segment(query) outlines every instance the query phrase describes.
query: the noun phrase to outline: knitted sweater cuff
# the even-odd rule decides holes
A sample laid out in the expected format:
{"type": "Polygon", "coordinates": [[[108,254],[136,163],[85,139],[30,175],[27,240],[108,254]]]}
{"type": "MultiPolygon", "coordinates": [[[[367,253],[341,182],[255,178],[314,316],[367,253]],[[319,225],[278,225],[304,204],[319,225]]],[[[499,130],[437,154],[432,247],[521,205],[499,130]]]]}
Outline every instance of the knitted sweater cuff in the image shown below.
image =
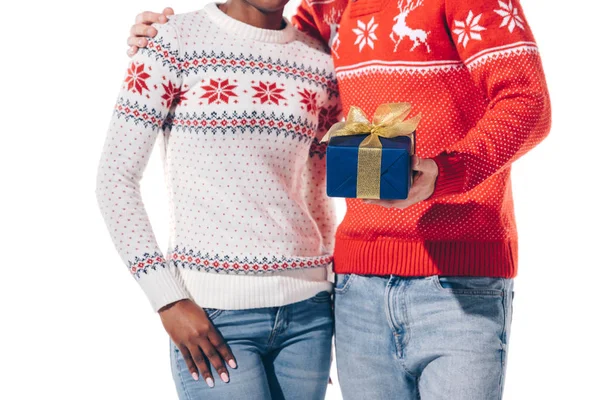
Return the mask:
{"type": "Polygon", "coordinates": [[[145,273],[141,272],[137,280],[143,290],[150,301],[154,311],[158,311],[162,307],[179,300],[190,298],[189,294],[185,288],[181,279],[172,266],[157,266],[157,270],[150,270],[145,273]]]}
{"type": "Polygon", "coordinates": [[[461,193],[464,191],[465,179],[466,176],[465,165],[461,158],[454,154],[443,153],[433,158],[437,165],[438,169],[438,177],[437,177],[434,191],[430,199],[436,199],[440,197],[461,193]]]}

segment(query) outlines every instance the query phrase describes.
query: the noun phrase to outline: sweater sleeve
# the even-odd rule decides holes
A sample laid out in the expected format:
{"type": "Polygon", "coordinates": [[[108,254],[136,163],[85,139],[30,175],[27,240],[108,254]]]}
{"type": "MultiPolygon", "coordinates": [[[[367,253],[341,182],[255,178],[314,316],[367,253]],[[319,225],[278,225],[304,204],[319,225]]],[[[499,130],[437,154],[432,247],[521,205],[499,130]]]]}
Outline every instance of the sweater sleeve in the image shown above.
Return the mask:
{"type": "Polygon", "coordinates": [[[472,189],[489,177],[508,166],[543,140],[549,132],[551,121],[550,102],[539,52],[518,0],[474,0],[467,2],[459,0],[446,0],[446,12],[447,22],[459,56],[470,72],[474,83],[484,92],[488,99],[487,110],[483,116],[461,139],[433,159],[440,169],[432,199],[447,195],[463,193],[472,189]]]}
{"type": "Polygon", "coordinates": [[[334,203],[333,199],[329,198],[326,191],[326,148],[327,144],[320,142],[323,137],[332,125],[340,120],[342,111],[337,90],[331,89],[327,100],[320,109],[318,131],[311,144],[309,156],[307,160],[306,175],[305,175],[307,182],[306,186],[305,200],[307,204],[311,215],[318,226],[321,234],[323,250],[330,255],[333,251],[336,222],[336,216],[334,203]]]}
{"type": "Polygon", "coordinates": [[[294,16],[292,18],[292,22],[299,30],[324,43],[327,44],[330,33],[330,27],[320,15],[323,9],[323,5],[314,5],[312,6],[308,4],[307,0],[302,0],[294,16]]]}
{"type": "Polygon", "coordinates": [[[121,257],[149,299],[155,311],[175,301],[189,297],[175,269],[169,266],[158,246],[141,197],[140,182],[158,135],[161,131],[170,109],[179,96],[182,82],[178,64],[178,43],[175,29],[171,23],[156,26],[158,33],[150,42],[147,49],[142,49],[131,61],[119,94],[106,137],[97,173],[96,195],[100,209],[113,241],[121,257]]]}

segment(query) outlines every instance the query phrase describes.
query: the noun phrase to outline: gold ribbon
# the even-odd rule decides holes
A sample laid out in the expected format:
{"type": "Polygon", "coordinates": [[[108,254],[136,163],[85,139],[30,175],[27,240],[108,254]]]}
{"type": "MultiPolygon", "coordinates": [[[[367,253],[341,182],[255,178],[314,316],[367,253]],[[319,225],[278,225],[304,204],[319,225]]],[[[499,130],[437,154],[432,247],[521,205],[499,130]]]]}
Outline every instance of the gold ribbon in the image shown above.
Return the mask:
{"type": "Polygon", "coordinates": [[[370,199],[380,199],[381,162],[382,156],[382,145],[379,137],[390,138],[402,136],[408,136],[411,140],[411,146],[410,155],[414,154],[414,133],[421,119],[421,114],[406,120],[411,110],[411,103],[389,103],[380,105],[375,112],[372,123],[369,121],[365,114],[360,108],[352,106],[349,111],[346,121],[335,123],[321,141],[323,142],[337,136],[349,136],[369,134],[359,145],[357,183],[357,198],[370,199]]]}

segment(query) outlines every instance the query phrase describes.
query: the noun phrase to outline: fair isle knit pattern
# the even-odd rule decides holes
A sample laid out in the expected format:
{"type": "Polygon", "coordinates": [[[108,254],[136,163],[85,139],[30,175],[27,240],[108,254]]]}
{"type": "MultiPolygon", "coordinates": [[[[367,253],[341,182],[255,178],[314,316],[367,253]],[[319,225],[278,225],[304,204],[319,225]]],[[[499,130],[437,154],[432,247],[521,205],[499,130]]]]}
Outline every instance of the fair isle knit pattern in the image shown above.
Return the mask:
{"type": "Polygon", "coordinates": [[[202,307],[233,309],[279,306],[303,300],[331,287],[327,279],[327,267],[331,263],[335,217],[332,202],[326,197],[324,147],[318,141],[341,114],[331,58],[319,42],[299,32],[290,24],[278,31],[259,29],[230,18],[213,3],[198,12],[174,16],[166,25],[157,25],[158,35],[132,60],[116,104],[98,170],[97,195],[101,210],[118,252],[149,298],[155,311],[178,299],[192,298],[202,307]],[[140,181],[155,142],[160,135],[166,182],[170,203],[170,245],[165,253],[159,249],[140,195],[140,181]]]}
{"type": "Polygon", "coordinates": [[[434,158],[439,170],[435,191],[429,199],[403,210],[368,205],[359,200],[349,200],[347,215],[336,233],[335,272],[344,273],[416,276],[439,275],[458,275],[512,277],[517,274],[517,235],[511,188],[511,164],[541,142],[549,131],[551,118],[549,97],[538,49],[519,0],[303,0],[294,21],[300,29],[329,44],[333,58],[344,112],[351,106],[361,107],[367,114],[372,114],[380,103],[411,102],[414,112],[424,115],[416,134],[416,154],[423,158],[434,158]]]}

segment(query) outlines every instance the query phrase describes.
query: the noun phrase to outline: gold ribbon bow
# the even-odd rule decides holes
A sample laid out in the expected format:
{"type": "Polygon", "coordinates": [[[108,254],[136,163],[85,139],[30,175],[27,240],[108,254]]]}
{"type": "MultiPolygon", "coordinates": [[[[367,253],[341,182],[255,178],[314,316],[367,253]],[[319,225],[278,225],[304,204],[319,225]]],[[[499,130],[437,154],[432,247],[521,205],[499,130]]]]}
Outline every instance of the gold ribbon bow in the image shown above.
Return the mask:
{"type": "Polygon", "coordinates": [[[321,141],[323,142],[337,136],[349,136],[369,134],[359,145],[358,160],[357,189],[357,198],[370,199],[380,199],[381,162],[382,156],[382,145],[379,137],[390,138],[402,136],[407,136],[411,138],[411,148],[410,155],[414,154],[414,133],[421,119],[421,114],[406,120],[411,110],[411,103],[390,103],[380,105],[375,112],[372,123],[369,121],[365,114],[360,108],[352,106],[349,111],[346,121],[335,123],[321,141]]]}

